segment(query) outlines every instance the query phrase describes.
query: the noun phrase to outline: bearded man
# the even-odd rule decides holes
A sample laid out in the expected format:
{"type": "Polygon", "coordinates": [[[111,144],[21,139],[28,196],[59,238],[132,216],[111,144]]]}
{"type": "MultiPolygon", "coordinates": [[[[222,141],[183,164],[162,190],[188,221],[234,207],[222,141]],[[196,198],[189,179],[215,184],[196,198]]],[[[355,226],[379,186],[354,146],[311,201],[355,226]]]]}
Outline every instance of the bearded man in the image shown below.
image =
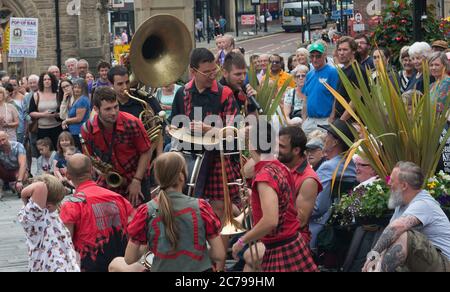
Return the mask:
{"type": "Polygon", "coordinates": [[[390,223],[381,236],[373,249],[367,256],[367,261],[362,271],[366,272],[378,271],[387,272],[401,271],[422,272],[450,272],[450,222],[437,201],[426,191],[422,189],[425,177],[420,167],[410,162],[399,162],[393,170],[389,184],[391,189],[391,195],[389,201],[389,207],[396,210],[390,223]]]}

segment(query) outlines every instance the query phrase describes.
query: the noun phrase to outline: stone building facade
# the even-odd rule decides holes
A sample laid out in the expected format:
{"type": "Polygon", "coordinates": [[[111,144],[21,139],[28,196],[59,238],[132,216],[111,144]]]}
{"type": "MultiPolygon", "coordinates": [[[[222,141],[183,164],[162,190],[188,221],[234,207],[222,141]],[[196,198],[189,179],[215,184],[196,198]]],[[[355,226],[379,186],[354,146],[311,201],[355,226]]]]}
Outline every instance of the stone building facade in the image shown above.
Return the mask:
{"type": "Polygon", "coordinates": [[[150,17],[157,14],[170,14],[175,16],[185,23],[192,35],[194,34],[194,0],[169,0],[171,1],[163,0],[134,0],[135,10],[135,19],[136,27],[138,27],[150,17]]]}
{"type": "Polygon", "coordinates": [[[11,11],[9,16],[39,18],[38,57],[35,59],[27,59],[9,60],[7,68],[5,68],[5,54],[3,54],[2,63],[4,70],[8,68],[9,74],[14,73],[20,75],[25,75],[33,73],[39,73],[47,70],[48,66],[54,64],[58,64],[57,55],[57,47],[56,19],[55,1],[59,2],[60,43],[61,51],[61,63],[64,71],[64,60],[70,57],[81,58],[88,60],[93,69],[97,61],[101,59],[110,60],[110,37],[108,27],[108,0],[0,0],[0,11],[11,11]]]}

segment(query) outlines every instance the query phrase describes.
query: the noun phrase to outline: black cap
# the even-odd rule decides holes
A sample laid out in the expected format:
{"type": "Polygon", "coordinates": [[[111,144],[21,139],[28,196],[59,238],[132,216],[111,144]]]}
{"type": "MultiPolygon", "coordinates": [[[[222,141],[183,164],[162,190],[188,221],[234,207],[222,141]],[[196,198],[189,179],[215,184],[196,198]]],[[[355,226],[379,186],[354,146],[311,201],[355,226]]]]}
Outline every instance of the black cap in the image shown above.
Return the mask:
{"type": "MultiPolygon", "coordinates": [[[[349,140],[354,141],[355,138],[352,131],[351,130],[349,125],[345,122],[339,119],[333,122],[333,126],[335,127],[346,136],[349,140]]],[[[324,129],[331,134],[336,138],[344,142],[340,137],[338,133],[330,126],[332,125],[320,125],[317,127],[324,129]]]]}

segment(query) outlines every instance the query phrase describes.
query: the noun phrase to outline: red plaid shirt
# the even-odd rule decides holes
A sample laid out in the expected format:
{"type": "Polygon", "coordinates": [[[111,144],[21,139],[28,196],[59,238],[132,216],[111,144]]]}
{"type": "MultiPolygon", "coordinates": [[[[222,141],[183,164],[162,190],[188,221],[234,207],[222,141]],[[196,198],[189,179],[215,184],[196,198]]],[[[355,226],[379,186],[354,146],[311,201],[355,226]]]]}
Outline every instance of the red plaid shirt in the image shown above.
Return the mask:
{"type": "MultiPolygon", "coordinates": [[[[112,147],[111,161],[103,161],[110,163],[114,168],[126,181],[122,187],[112,190],[125,196],[127,187],[132,181],[138,167],[139,160],[141,155],[149,151],[151,147],[151,143],[144,127],[141,121],[128,113],[120,112],[116,124],[115,135],[112,147]]],[[[113,141],[113,132],[100,128],[97,115],[84,124],[81,130],[81,134],[91,155],[96,155],[99,159],[103,155],[109,155],[112,139],[113,141]]],[[[103,187],[108,187],[104,177],[100,177],[97,183],[103,187]]],[[[145,176],[150,176],[150,163],[146,170],[145,176]]]]}
{"type": "MultiPolygon", "coordinates": [[[[174,105],[172,112],[172,118],[178,115],[185,115],[193,121],[194,115],[194,108],[202,108],[203,119],[211,115],[218,115],[221,119],[224,126],[233,126],[234,118],[238,112],[238,107],[233,92],[229,87],[220,85],[214,80],[212,87],[201,93],[198,92],[193,79],[185,85],[184,89],[180,89],[175,98],[174,105]]],[[[213,201],[224,201],[224,188],[222,178],[221,162],[219,152],[217,152],[212,159],[209,175],[205,185],[204,198],[213,201]]],[[[240,172],[240,164],[226,156],[225,159],[225,167],[228,181],[232,182],[241,177],[240,172]]],[[[237,186],[233,186],[229,188],[231,197],[235,202],[239,202],[239,190],[237,186]]]]}
{"type": "Polygon", "coordinates": [[[273,161],[262,161],[256,164],[255,169],[255,176],[252,185],[252,201],[253,218],[255,226],[260,221],[263,215],[261,205],[260,196],[257,187],[258,183],[266,183],[278,194],[278,209],[279,211],[278,226],[262,239],[262,243],[269,244],[285,240],[293,236],[300,231],[300,223],[297,217],[297,212],[295,208],[293,192],[294,192],[294,185],[292,177],[288,168],[277,160],[273,161]]]}

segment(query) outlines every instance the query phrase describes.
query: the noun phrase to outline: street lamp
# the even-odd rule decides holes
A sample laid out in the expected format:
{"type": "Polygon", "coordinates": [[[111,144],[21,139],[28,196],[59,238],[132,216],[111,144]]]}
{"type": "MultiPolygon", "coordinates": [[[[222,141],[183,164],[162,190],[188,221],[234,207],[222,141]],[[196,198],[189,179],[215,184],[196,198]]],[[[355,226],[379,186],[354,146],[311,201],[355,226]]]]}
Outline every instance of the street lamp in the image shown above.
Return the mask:
{"type": "Polygon", "coordinates": [[[268,8],[268,0],[266,0],[264,7],[265,7],[264,12],[264,32],[266,32],[267,34],[268,30],[267,21],[267,17],[266,12],[268,8]]]}
{"type": "Polygon", "coordinates": [[[304,16],[304,0],[301,0],[301,25],[302,39],[302,43],[305,43],[305,33],[304,16]]]}
{"type": "Polygon", "coordinates": [[[423,20],[426,19],[426,0],[417,0],[413,2],[413,20],[414,20],[413,24],[413,28],[414,40],[417,42],[422,41],[424,36],[422,29],[423,20]]]}
{"type": "Polygon", "coordinates": [[[308,0],[307,18],[308,32],[309,42],[312,43],[311,38],[311,20],[310,15],[311,17],[310,4],[310,0],[308,0]]]}

